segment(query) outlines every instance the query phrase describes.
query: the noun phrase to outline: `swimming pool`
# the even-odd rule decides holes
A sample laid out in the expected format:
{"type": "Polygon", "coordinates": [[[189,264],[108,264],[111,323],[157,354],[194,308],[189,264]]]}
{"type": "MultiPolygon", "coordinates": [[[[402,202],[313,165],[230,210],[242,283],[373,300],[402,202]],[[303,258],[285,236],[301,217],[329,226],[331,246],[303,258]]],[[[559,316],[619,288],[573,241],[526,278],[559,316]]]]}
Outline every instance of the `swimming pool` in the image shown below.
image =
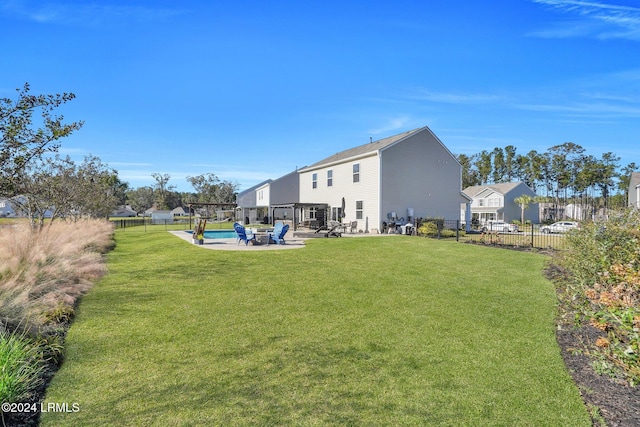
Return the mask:
{"type": "MultiPolygon", "coordinates": [[[[204,238],[211,239],[232,238],[236,238],[237,236],[235,231],[233,230],[205,230],[204,234],[204,238]]],[[[188,231],[188,233],[192,234],[191,230],[188,231]]]]}

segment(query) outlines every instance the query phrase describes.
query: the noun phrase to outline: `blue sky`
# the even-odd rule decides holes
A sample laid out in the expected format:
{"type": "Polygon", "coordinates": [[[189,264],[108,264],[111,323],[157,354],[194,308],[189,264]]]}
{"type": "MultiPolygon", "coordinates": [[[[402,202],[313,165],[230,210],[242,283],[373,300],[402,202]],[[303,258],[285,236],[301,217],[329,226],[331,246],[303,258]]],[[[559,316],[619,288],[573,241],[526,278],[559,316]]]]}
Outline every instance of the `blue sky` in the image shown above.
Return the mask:
{"type": "Polygon", "coordinates": [[[580,145],[596,158],[610,151],[621,157],[621,166],[640,161],[640,3],[636,1],[521,0],[471,1],[208,1],[74,0],[39,1],[5,0],[0,3],[1,52],[0,97],[15,98],[15,89],[29,81],[33,93],[73,92],[78,97],[60,110],[68,121],[85,120],[84,128],[62,142],[61,152],[81,161],[86,154],[96,155],[115,169],[133,188],[154,183],[151,173],[168,173],[179,191],[193,191],[185,178],[209,172],[247,188],[263,180],[278,177],[344,149],[427,125],[454,154],[470,154],[514,144],[521,154],[570,141],[580,145]]]}

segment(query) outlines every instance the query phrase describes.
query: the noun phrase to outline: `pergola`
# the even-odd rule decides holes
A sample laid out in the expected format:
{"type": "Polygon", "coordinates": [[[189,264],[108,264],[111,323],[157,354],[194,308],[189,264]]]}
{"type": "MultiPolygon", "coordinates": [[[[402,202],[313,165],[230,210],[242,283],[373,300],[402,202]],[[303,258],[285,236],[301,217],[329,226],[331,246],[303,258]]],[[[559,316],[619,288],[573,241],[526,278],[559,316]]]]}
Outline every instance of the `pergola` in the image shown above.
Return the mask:
{"type": "MultiPolygon", "coordinates": [[[[297,228],[297,224],[302,220],[300,216],[304,208],[313,208],[313,207],[321,209],[324,211],[324,215],[323,222],[326,222],[326,216],[328,211],[329,205],[324,203],[302,203],[298,202],[294,203],[290,203],[280,204],[273,205],[269,207],[270,211],[270,218],[275,218],[275,209],[285,209],[285,216],[288,210],[291,209],[291,219],[293,223],[293,228],[294,232],[297,228]]],[[[273,223],[275,220],[272,220],[273,223]]]]}

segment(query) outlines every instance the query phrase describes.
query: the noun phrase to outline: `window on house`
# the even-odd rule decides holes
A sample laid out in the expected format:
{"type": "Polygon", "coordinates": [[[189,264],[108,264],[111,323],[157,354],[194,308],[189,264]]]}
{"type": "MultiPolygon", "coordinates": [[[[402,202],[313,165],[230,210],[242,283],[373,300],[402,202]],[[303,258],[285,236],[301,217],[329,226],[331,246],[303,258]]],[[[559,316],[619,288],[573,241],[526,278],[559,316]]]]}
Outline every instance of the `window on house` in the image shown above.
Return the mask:
{"type": "Polygon", "coordinates": [[[478,206],[483,207],[485,205],[484,200],[485,199],[478,199],[478,206]]]}
{"type": "Polygon", "coordinates": [[[356,164],[353,164],[353,182],[355,183],[359,182],[360,172],[360,166],[357,162],[356,164]]]}
{"type": "Polygon", "coordinates": [[[312,176],[312,188],[315,189],[317,188],[317,173],[314,173],[312,176]]]}
{"type": "Polygon", "coordinates": [[[499,207],[500,205],[500,198],[489,198],[488,201],[488,206],[493,207],[499,207]]]}
{"type": "Polygon", "coordinates": [[[333,178],[333,172],[332,170],[328,170],[327,173],[327,186],[330,187],[332,186],[333,178]]]}
{"type": "Polygon", "coordinates": [[[363,201],[356,201],[356,219],[363,219],[363,201]]]}
{"type": "Polygon", "coordinates": [[[342,212],[342,208],[340,207],[332,207],[332,209],[331,220],[336,221],[341,221],[342,217],[343,217],[342,212]]]}
{"type": "Polygon", "coordinates": [[[312,207],[310,208],[309,209],[309,219],[317,219],[317,212],[318,208],[316,207],[312,207]]]}

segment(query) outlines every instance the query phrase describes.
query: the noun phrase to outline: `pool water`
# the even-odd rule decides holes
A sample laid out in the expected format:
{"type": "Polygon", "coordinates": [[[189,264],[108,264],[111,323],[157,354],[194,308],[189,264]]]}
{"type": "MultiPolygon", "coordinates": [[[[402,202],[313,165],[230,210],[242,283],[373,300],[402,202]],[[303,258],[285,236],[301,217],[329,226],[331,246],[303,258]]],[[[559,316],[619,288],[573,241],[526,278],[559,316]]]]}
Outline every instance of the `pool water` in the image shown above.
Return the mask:
{"type": "MultiPolygon", "coordinates": [[[[231,238],[236,238],[237,236],[235,231],[233,230],[205,230],[204,234],[204,238],[210,239],[231,238]]],[[[188,231],[188,233],[192,234],[192,231],[188,231]]]]}

